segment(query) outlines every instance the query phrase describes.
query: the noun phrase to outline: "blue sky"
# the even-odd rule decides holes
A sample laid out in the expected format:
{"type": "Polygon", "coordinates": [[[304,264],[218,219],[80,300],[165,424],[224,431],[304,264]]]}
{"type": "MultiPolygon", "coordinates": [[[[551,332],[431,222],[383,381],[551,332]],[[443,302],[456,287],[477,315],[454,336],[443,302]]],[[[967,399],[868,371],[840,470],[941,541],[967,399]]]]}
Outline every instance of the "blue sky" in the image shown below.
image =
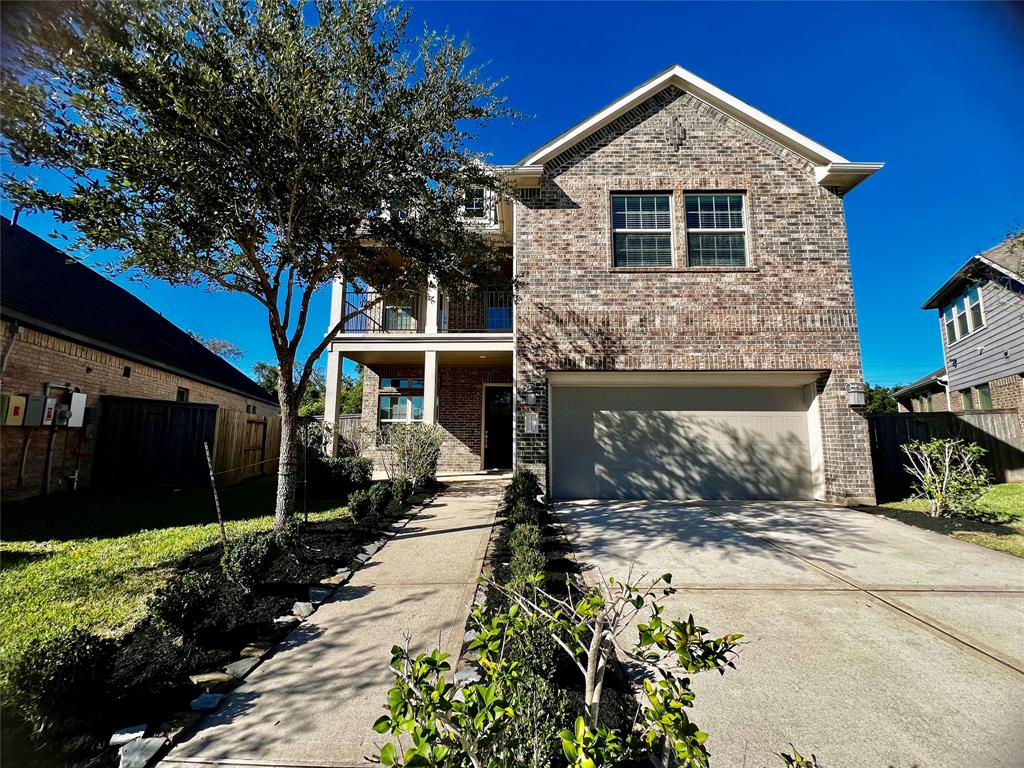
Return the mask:
{"type": "MultiPolygon", "coordinates": [[[[937,319],[919,305],[962,262],[1024,224],[1024,6],[971,3],[788,3],[578,3],[414,2],[413,25],[448,30],[457,37],[468,36],[491,76],[508,78],[501,88],[510,105],[533,119],[489,127],[478,143],[498,162],[512,162],[668,66],[677,63],[853,161],[884,161],[887,167],[847,196],[846,210],[866,380],[877,384],[905,383],[942,365],[937,319]]],[[[168,286],[155,280],[143,285],[117,280],[181,327],[234,341],[246,351],[245,370],[255,361],[274,359],[265,321],[256,303],[246,297],[168,286]]],[[[329,320],[326,292],[313,305],[315,321],[306,335],[309,348],[329,320]]],[[[43,236],[53,229],[49,217],[33,214],[20,222],[43,236]]]]}

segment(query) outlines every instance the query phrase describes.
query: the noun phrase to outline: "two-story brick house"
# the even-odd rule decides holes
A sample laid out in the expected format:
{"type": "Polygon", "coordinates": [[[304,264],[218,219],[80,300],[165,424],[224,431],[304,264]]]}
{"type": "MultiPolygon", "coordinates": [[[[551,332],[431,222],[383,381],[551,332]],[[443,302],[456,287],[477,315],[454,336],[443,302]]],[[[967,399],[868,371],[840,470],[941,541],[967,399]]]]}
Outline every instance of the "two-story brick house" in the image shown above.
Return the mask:
{"type": "MultiPolygon", "coordinates": [[[[447,430],[443,469],[479,469],[513,464],[537,471],[555,498],[770,498],[870,502],[874,498],[865,418],[856,403],[862,379],[842,196],[881,167],[880,163],[852,163],[679,67],[671,67],[513,165],[497,169],[514,177],[517,199],[493,204],[469,197],[468,214],[480,203],[490,226],[507,232],[512,242],[510,271],[520,280],[517,299],[503,315],[504,299],[485,293],[478,321],[455,328],[432,290],[424,290],[421,306],[384,310],[389,316],[358,325],[332,342],[329,380],[337,377],[343,356],[367,365],[362,414],[367,427],[398,417],[436,422],[447,430]]],[[[351,305],[345,285],[335,286],[334,318],[351,305]]]]}

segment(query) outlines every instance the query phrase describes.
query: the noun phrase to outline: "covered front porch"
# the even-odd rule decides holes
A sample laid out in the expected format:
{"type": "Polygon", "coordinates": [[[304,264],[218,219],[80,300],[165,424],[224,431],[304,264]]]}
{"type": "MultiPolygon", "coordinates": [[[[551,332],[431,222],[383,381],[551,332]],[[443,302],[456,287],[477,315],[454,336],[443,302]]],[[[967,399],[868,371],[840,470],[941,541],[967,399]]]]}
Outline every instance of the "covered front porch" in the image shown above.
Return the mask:
{"type": "MultiPolygon", "coordinates": [[[[439,349],[425,342],[424,349],[410,349],[408,340],[401,349],[348,349],[344,356],[363,364],[362,429],[374,432],[390,424],[403,423],[437,424],[445,432],[438,469],[443,474],[506,470],[513,466],[513,433],[512,350],[500,348],[501,342],[489,340],[469,344],[480,348],[439,349]]],[[[341,365],[341,353],[334,354],[332,349],[332,364],[341,365]]],[[[366,454],[376,459],[375,448],[371,445],[366,454]]]]}

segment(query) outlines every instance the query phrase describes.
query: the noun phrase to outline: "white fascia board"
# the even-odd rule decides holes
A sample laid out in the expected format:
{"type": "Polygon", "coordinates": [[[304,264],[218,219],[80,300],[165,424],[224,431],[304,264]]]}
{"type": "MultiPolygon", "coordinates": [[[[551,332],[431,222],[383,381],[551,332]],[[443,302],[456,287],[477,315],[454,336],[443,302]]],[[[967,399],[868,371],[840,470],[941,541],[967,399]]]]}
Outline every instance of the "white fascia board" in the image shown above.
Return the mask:
{"type": "Polygon", "coordinates": [[[922,305],[921,310],[941,309],[943,300],[958,283],[966,279],[972,265],[977,263],[981,263],[1015,281],[1020,281],[1021,277],[1005,267],[978,254],[972,257],[959,269],[937,290],[922,305]]]}
{"type": "Polygon", "coordinates": [[[516,165],[541,165],[567,149],[575,143],[616,119],[665,87],[676,85],[739,120],[755,130],[795,151],[817,165],[828,165],[834,163],[848,163],[847,159],[823,146],[720,89],[678,65],[674,65],[628,93],[527,156],[516,165]]]}
{"type": "Polygon", "coordinates": [[[841,163],[832,163],[826,166],[818,166],[815,171],[818,184],[822,186],[832,186],[840,188],[844,193],[850,190],[882,168],[885,163],[853,162],[845,162],[841,163]]]}

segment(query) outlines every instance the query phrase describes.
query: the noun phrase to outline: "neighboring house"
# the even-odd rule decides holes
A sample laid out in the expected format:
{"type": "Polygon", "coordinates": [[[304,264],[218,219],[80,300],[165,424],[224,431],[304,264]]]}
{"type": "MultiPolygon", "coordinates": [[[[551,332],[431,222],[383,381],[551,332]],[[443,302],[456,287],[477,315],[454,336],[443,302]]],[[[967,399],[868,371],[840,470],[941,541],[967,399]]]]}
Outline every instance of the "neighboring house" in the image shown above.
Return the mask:
{"type": "Polygon", "coordinates": [[[894,392],[893,396],[897,403],[898,412],[937,412],[950,410],[948,404],[949,398],[945,366],[894,392]]]}
{"type": "MultiPolygon", "coordinates": [[[[442,471],[519,466],[537,471],[555,498],[721,498],[824,499],[841,503],[873,503],[874,492],[863,400],[863,384],[844,218],[843,195],[882,166],[849,161],[679,67],[671,67],[511,166],[498,167],[518,186],[515,200],[492,200],[478,192],[467,196],[466,217],[511,240],[509,270],[521,283],[515,303],[497,287],[469,303],[447,302],[428,287],[405,305],[357,315],[330,345],[328,420],[337,418],[336,382],[343,356],[366,365],[362,419],[372,429],[396,421],[434,421],[445,429],[442,471]]],[[[366,299],[339,280],[334,289],[332,323],[366,299]]]]}
{"type": "Polygon", "coordinates": [[[938,310],[950,411],[1012,409],[1021,414],[1024,429],[1024,273],[1024,235],[1017,235],[971,258],[946,281],[924,304],[922,308],[938,310]]]}
{"type": "MultiPolygon", "coordinates": [[[[119,445],[138,444],[112,457],[125,485],[165,469],[138,465],[149,461],[149,451],[158,452],[171,480],[180,474],[171,432],[158,432],[174,410],[185,422],[213,418],[210,412],[218,408],[249,415],[254,423],[278,412],[276,401],[249,378],[125,290],[27,230],[0,218],[0,317],[2,321],[2,390],[3,394],[2,461],[2,492],[5,499],[91,484],[95,450],[113,445],[100,427],[105,406],[109,416],[116,400],[125,419],[136,412],[143,421],[136,434],[122,435],[119,445]],[[151,407],[141,410],[126,398],[142,399],[151,407]]],[[[205,460],[201,442],[180,447],[194,463],[205,460]]]]}

